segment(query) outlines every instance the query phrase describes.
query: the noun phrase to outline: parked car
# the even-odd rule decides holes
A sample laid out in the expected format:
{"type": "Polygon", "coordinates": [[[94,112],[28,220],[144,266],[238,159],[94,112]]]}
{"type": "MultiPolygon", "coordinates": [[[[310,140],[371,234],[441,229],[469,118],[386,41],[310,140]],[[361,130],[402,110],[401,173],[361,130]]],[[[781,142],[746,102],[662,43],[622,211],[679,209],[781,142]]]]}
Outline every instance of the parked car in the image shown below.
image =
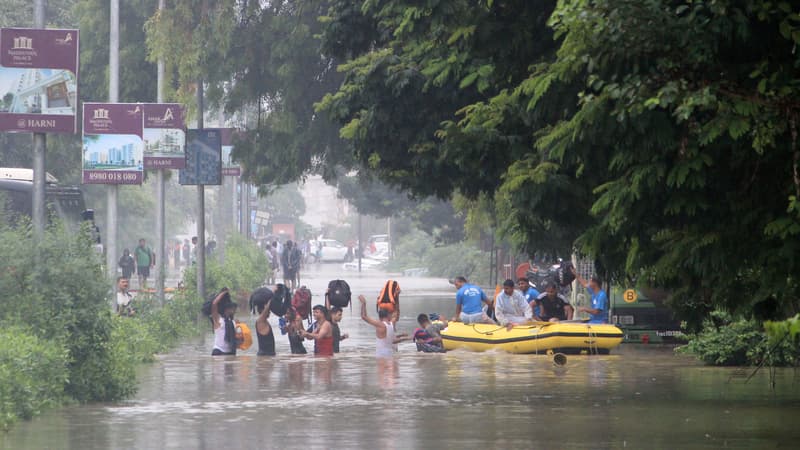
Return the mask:
{"type": "MultiPolygon", "coordinates": [[[[361,267],[362,271],[378,270],[378,269],[382,268],[384,261],[368,258],[362,258],[361,263],[361,267]]],[[[357,271],[359,262],[356,258],[352,261],[346,262],[342,265],[342,269],[348,271],[357,271]]]]}
{"type": "Polygon", "coordinates": [[[345,261],[347,258],[348,251],[347,247],[337,240],[329,239],[318,239],[310,242],[311,246],[311,254],[316,256],[320,244],[322,245],[321,252],[321,261],[345,261]]]}

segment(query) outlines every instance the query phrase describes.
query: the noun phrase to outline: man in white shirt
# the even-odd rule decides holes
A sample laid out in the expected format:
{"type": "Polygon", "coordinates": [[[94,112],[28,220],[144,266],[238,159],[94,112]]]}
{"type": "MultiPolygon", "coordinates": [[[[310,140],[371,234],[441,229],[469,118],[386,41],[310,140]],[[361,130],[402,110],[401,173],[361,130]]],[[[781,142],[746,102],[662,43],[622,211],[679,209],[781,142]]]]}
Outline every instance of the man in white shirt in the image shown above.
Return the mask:
{"type": "Polygon", "coordinates": [[[116,307],[117,313],[120,315],[130,316],[134,314],[134,311],[131,305],[133,297],[129,292],[129,280],[124,277],[118,277],[117,280],[116,307]]]}
{"type": "Polygon", "coordinates": [[[533,317],[531,307],[526,300],[522,293],[514,289],[515,286],[513,280],[507,279],[503,285],[503,290],[497,296],[495,300],[495,315],[497,320],[501,325],[505,325],[510,332],[514,325],[530,323],[533,317]]]}

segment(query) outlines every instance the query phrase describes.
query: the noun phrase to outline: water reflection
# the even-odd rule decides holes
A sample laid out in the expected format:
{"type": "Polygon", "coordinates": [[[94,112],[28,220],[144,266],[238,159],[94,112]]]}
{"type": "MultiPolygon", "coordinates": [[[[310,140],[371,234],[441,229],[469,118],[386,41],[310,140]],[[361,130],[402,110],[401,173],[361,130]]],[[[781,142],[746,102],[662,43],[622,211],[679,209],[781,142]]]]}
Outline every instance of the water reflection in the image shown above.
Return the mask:
{"type": "MultiPolygon", "coordinates": [[[[278,357],[256,357],[255,350],[232,357],[209,357],[210,335],[189,343],[142,369],[140,391],[134,400],[117,404],[74,406],[51,411],[30,422],[22,422],[0,440],[3,448],[273,448],[448,448],[486,446],[494,448],[695,448],[794,446],[800,434],[796,419],[800,414],[800,385],[793,370],[778,371],[777,391],[770,393],[766,371],[746,384],[730,369],[706,368],[666,350],[626,347],[609,356],[569,356],[566,366],[556,367],[549,356],[456,351],[443,354],[416,353],[412,343],[401,344],[400,353],[393,359],[374,358],[374,330],[347,311],[341,328],[351,335],[334,358],[290,355],[285,336],[276,336],[278,357]]],[[[404,314],[398,327],[411,332],[417,311],[447,311],[453,299],[404,297],[404,314]]]]}

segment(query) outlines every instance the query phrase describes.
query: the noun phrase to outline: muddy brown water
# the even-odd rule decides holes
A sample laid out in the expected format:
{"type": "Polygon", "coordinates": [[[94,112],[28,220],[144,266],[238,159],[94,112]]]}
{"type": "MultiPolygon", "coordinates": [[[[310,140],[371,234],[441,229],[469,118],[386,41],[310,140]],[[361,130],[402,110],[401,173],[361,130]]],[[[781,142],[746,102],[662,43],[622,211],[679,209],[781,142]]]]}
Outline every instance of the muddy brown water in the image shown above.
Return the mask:
{"type": "MultiPolygon", "coordinates": [[[[51,410],[30,421],[21,422],[0,439],[3,448],[111,449],[144,448],[206,449],[235,448],[522,448],[797,448],[800,437],[800,376],[792,369],[777,370],[776,390],[769,389],[769,372],[762,371],[745,383],[752,369],[704,367],[688,357],[675,355],[671,349],[642,346],[623,346],[607,356],[570,356],[565,367],[556,367],[548,356],[455,351],[445,354],[417,354],[412,343],[402,343],[395,359],[377,360],[374,355],[374,332],[354,311],[346,311],[340,328],[352,338],[342,342],[342,352],[331,359],[289,355],[287,337],[276,334],[278,357],[257,357],[253,348],[235,357],[210,357],[211,333],[185,343],[140,370],[138,394],[128,401],[111,404],[77,405],[51,410]]],[[[404,289],[400,329],[411,333],[418,312],[454,312],[453,297],[445,280],[400,280],[404,289]]],[[[379,273],[350,281],[356,293],[378,294],[379,273]]],[[[323,292],[323,272],[318,280],[308,279],[313,291],[323,292]]],[[[239,318],[250,322],[254,319],[240,311],[239,318]]]]}

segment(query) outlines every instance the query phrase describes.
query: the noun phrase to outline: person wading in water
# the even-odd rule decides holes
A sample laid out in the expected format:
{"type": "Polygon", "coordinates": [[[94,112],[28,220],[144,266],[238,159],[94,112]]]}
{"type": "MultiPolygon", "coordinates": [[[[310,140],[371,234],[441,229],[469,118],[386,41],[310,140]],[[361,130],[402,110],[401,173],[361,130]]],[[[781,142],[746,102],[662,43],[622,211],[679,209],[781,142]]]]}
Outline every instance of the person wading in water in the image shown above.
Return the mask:
{"type": "Polygon", "coordinates": [[[378,308],[378,320],[371,318],[367,315],[366,302],[366,298],[361,294],[358,299],[361,303],[361,318],[375,328],[376,332],[376,356],[382,358],[391,358],[395,350],[395,344],[409,339],[406,334],[395,334],[395,325],[397,314],[394,315],[395,319],[392,318],[392,314],[388,309],[378,308]]]}
{"type": "Polygon", "coordinates": [[[316,322],[315,327],[313,332],[309,332],[301,330],[300,334],[303,338],[315,340],[315,348],[314,352],[316,356],[333,356],[333,331],[328,310],[322,305],[317,305],[312,308],[312,313],[316,322]]]}
{"type": "Polygon", "coordinates": [[[225,355],[235,355],[237,346],[235,325],[233,317],[237,306],[237,304],[231,301],[228,291],[225,287],[217,296],[213,301],[211,307],[211,316],[214,332],[214,346],[212,352],[212,356],[225,355]]]}

